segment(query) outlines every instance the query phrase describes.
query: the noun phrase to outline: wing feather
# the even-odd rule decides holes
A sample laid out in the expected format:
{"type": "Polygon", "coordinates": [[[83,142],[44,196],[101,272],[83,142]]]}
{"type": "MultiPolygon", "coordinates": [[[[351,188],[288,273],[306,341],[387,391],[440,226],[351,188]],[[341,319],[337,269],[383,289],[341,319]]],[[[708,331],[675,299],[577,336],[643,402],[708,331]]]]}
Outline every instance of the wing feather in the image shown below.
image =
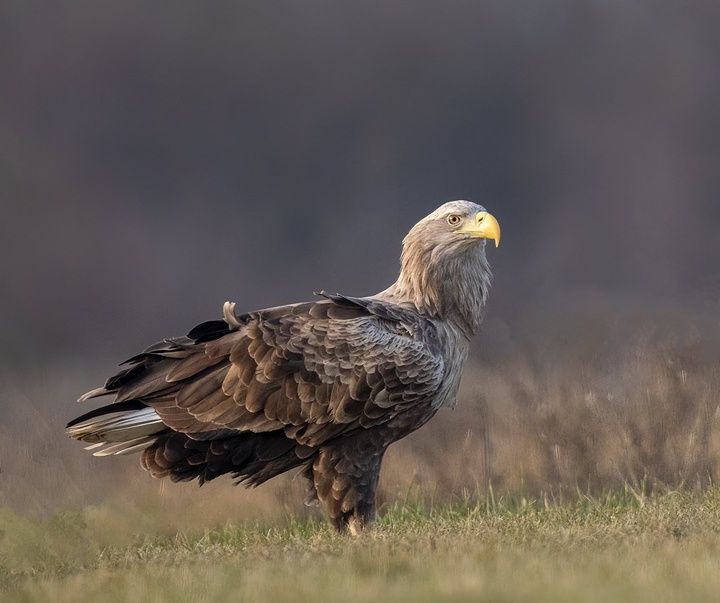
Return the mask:
{"type": "Polygon", "coordinates": [[[171,371],[167,374],[166,379],[169,383],[185,380],[215,365],[224,360],[223,356],[210,356],[207,352],[203,354],[191,354],[179,361],[171,371]]]}
{"type": "Polygon", "coordinates": [[[212,321],[195,328],[188,336],[160,342],[129,361],[131,366],[109,380],[100,393],[116,393],[117,401],[138,400],[154,409],[166,426],[199,439],[213,439],[237,431],[284,430],[286,436],[312,448],[348,432],[387,422],[419,400],[432,397],[443,379],[443,363],[433,323],[416,313],[376,300],[335,296],[331,299],[271,309],[245,315],[235,324],[212,321]]]}

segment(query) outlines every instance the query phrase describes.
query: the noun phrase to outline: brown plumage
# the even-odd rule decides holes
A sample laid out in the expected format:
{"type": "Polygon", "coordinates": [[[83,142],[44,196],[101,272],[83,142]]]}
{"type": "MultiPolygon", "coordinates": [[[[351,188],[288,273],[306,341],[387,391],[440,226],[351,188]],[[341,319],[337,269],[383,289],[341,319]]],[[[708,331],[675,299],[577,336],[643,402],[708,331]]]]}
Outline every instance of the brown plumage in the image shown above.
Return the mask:
{"type": "Polygon", "coordinates": [[[326,504],[332,524],[339,529],[363,527],[375,519],[375,495],[382,458],[388,446],[426,423],[441,406],[453,404],[471,338],[478,329],[491,278],[484,248],[487,237],[499,241],[497,221],[480,206],[464,200],[446,203],[416,225],[404,239],[400,278],[391,287],[373,297],[357,298],[321,293],[323,299],[237,315],[233,304],[225,303],[223,319],[202,323],[184,337],[164,340],[125,362],[126,367],[100,388],[84,395],[81,400],[112,394],[115,402],[72,420],[67,427],[69,436],[89,443],[96,456],[142,452],[141,464],[155,476],[180,481],[196,479],[201,483],[227,473],[253,487],[298,466],[310,482],[310,494],[326,504]]]}

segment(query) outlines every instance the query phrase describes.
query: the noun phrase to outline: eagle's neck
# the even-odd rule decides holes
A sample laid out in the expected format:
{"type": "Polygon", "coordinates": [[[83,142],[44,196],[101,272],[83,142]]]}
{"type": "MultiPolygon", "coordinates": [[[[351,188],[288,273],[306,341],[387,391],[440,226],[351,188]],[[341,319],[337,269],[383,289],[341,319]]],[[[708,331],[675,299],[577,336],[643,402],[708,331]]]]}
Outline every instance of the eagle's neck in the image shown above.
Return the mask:
{"type": "Polygon", "coordinates": [[[479,328],[491,281],[491,271],[485,255],[484,241],[460,241],[452,249],[440,247],[426,248],[420,245],[405,244],[401,260],[401,271],[397,281],[379,295],[385,299],[401,304],[411,303],[419,311],[433,318],[454,323],[470,339],[479,328]]]}

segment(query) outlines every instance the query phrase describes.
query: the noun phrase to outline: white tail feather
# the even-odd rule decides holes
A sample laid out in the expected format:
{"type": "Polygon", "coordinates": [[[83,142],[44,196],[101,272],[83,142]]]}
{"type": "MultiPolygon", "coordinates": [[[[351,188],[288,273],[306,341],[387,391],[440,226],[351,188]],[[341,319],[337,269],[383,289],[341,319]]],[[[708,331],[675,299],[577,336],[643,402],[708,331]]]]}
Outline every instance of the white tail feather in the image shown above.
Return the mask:
{"type": "Polygon", "coordinates": [[[119,450],[114,453],[116,455],[126,455],[131,454],[142,451],[148,447],[155,442],[155,438],[148,437],[143,441],[125,449],[119,450]]]}
{"type": "Polygon", "coordinates": [[[140,409],[107,414],[89,419],[67,429],[67,433],[72,438],[91,443],[87,449],[94,449],[109,444],[119,444],[110,453],[110,446],[94,453],[97,457],[109,454],[116,454],[134,448],[150,445],[155,438],[148,436],[153,436],[164,430],[165,426],[153,408],[148,407],[140,409]]]}
{"type": "Polygon", "coordinates": [[[141,451],[149,446],[154,442],[155,437],[145,437],[137,438],[127,442],[113,443],[112,444],[102,443],[105,447],[93,453],[93,456],[98,456],[98,457],[114,455],[123,455],[141,451]]]}

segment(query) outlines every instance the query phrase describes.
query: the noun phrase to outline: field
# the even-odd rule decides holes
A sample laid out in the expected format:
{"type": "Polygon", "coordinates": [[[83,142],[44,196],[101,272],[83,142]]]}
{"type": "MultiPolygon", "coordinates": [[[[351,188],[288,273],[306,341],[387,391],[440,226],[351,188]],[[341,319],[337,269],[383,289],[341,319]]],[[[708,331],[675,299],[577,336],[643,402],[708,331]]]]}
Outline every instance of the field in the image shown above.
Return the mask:
{"type": "Polygon", "coordinates": [[[229,525],[196,533],[181,532],[171,537],[155,535],[136,536],[127,546],[108,545],[103,541],[110,518],[95,508],[81,513],[56,515],[40,523],[5,514],[0,563],[0,590],[4,601],[100,602],[105,601],[361,601],[654,601],[716,601],[720,586],[720,490],[710,489],[701,494],[675,492],[650,496],[629,489],[594,500],[579,494],[574,502],[560,503],[547,500],[475,498],[431,509],[409,504],[388,509],[376,529],[358,537],[335,535],[323,522],[290,520],[269,526],[258,523],[229,525]]]}
{"type": "Polygon", "coordinates": [[[720,456],[717,349],[692,343],[680,346],[639,346],[592,357],[607,348],[586,330],[581,334],[588,353],[575,341],[566,356],[555,342],[552,355],[511,350],[501,360],[475,359],[466,376],[456,410],[442,410],[427,427],[390,448],[384,464],[379,493],[379,522],[375,529],[356,537],[337,535],[327,526],[321,509],[303,507],[303,481],[289,474],[252,491],[234,487],[224,478],[201,487],[154,480],[138,468],[136,458],[94,458],[63,436],[62,426],[76,409],[67,403],[101,378],[106,367],[88,368],[85,375],[70,366],[20,379],[18,371],[0,377],[8,401],[0,430],[0,601],[300,601],[304,600],[353,601],[665,601],[715,601],[720,591],[720,489],[715,485],[720,456]]]}

